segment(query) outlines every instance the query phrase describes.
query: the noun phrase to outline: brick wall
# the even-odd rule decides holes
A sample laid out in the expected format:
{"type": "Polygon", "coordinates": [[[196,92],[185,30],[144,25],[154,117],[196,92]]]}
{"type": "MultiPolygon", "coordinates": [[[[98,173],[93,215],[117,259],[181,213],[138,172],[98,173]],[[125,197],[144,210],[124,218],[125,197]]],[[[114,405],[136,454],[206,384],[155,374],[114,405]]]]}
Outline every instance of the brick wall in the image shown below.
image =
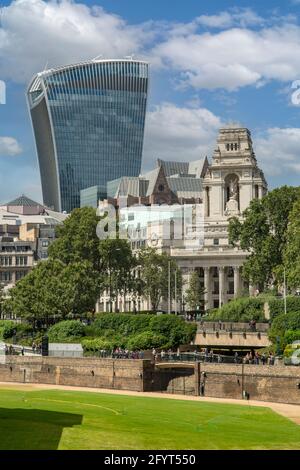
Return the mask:
{"type": "Polygon", "coordinates": [[[144,383],[143,370],[145,361],[141,360],[120,360],[93,358],[71,358],[15,356],[6,356],[6,362],[0,365],[0,381],[50,384],[110,388],[138,391],[144,390],[144,383]]]}
{"type": "Polygon", "coordinates": [[[178,367],[174,364],[162,369],[153,365],[150,360],[120,360],[93,358],[70,358],[15,356],[6,356],[5,363],[0,363],[0,381],[82,386],[137,391],[159,391],[171,393],[199,395],[200,391],[200,384],[204,383],[204,396],[240,399],[243,394],[243,390],[249,393],[250,399],[257,400],[300,404],[300,367],[286,366],[274,366],[197,363],[192,363],[178,367]]]}

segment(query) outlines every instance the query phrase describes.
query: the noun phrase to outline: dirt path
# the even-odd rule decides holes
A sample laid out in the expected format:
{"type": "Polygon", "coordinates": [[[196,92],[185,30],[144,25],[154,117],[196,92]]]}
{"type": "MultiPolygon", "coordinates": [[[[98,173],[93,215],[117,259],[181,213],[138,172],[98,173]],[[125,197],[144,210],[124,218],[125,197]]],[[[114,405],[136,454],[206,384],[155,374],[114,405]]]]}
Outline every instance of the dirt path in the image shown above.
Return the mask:
{"type": "Polygon", "coordinates": [[[282,403],[265,402],[261,401],[251,400],[246,401],[244,400],[231,399],[207,397],[202,397],[151,392],[138,392],[122,390],[116,390],[85,387],[69,386],[42,384],[32,384],[0,382],[0,389],[38,390],[68,390],[88,392],[121,395],[138,396],[157,398],[171,399],[204,402],[235,404],[246,406],[253,406],[266,407],[287,418],[300,425],[300,405],[294,405],[282,403]]]}

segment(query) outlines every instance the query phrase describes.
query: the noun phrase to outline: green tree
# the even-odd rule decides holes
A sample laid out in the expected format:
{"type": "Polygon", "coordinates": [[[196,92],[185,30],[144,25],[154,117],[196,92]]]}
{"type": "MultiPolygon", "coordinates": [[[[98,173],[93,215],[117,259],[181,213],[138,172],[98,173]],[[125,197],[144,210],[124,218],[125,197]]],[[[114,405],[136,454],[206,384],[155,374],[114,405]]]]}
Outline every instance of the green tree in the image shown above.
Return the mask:
{"type": "Polygon", "coordinates": [[[107,239],[100,242],[99,249],[99,253],[101,262],[104,286],[108,291],[111,300],[115,299],[120,295],[126,296],[124,295],[131,293],[136,293],[139,288],[138,279],[136,278],[134,269],[137,267],[137,259],[133,254],[128,240],[118,239],[107,239]]]}
{"type": "Polygon", "coordinates": [[[250,253],[243,267],[243,277],[253,284],[257,284],[262,291],[271,280],[280,281],[278,268],[283,264],[283,253],[286,242],[286,234],[289,214],[296,200],[300,199],[300,188],[283,186],[270,192],[260,200],[256,199],[252,200],[249,207],[243,212],[243,220],[236,218],[231,218],[229,225],[229,240],[232,245],[239,245],[244,250],[250,253]]]}
{"type": "Polygon", "coordinates": [[[189,306],[190,310],[199,310],[203,312],[205,303],[204,299],[205,289],[201,284],[200,279],[198,274],[195,270],[190,276],[189,285],[186,291],[185,300],[189,306]]]}
{"type": "Polygon", "coordinates": [[[9,307],[13,313],[31,323],[35,326],[37,321],[41,321],[47,325],[50,317],[60,320],[65,318],[69,315],[83,314],[94,308],[97,299],[99,294],[99,275],[88,261],[72,263],[66,266],[61,261],[55,260],[49,260],[40,263],[26,276],[18,282],[14,288],[10,290],[10,297],[8,301],[9,307]]]}
{"type": "Polygon", "coordinates": [[[160,302],[162,299],[167,300],[169,291],[168,287],[169,271],[169,265],[170,267],[170,295],[173,300],[175,297],[175,271],[176,273],[176,291],[177,301],[180,297],[182,288],[182,276],[177,264],[172,258],[165,253],[160,254],[153,248],[147,248],[140,251],[138,261],[141,267],[141,276],[143,283],[143,291],[145,295],[150,297],[151,307],[153,311],[157,310],[160,302]]]}
{"type": "Polygon", "coordinates": [[[286,244],[284,250],[284,264],[286,268],[287,280],[288,285],[293,288],[300,288],[300,200],[297,200],[294,204],[289,216],[289,222],[286,235],[286,244]]]}
{"type": "Polygon", "coordinates": [[[97,225],[100,220],[96,213],[95,209],[88,207],[74,209],[68,218],[60,225],[56,229],[56,239],[49,248],[49,258],[61,261],[65,264],[87,261],[91,263],[94,269],[101,271],[102,266],[99,251],[100,241],[96,232],[97,225]]]}

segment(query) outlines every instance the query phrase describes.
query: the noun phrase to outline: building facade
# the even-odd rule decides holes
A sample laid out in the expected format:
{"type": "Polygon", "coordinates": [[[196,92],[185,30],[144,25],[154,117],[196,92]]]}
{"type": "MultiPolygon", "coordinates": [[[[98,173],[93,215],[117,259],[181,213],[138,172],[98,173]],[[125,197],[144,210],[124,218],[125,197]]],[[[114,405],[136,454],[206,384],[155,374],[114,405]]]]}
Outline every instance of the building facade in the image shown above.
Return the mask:
{"type": "Polygon", "coordinates": [[[27,95],[39,162],[43,194],[44,204],[56,210],[69,212],[76,207],[80,207],[80,190],[97,185],[106,186],[107,181],[123,176],[136,176],[140,173],[141,165],[148,86],[148,63],[130,59],[116,60],[95,60],[48,70],[37,74],[30,83],[27,95]]]}
{"type": "MultiPolygon", "coordinates": [[[[267,193],[267,185],[263,172],[259,169],[253,147],[249,129],[234,127],[220,129],[215,150],[210,163],[207,158],[191,163],[158,161],[156,170],[134,179],[124,178],[108,183],[108,200],[102,204],[110,202],[120,209],[120,222],[135,235],[130,238],[133,250],[147,246],[151,246],[162,252],[166,252],[176,260],[182,272],[184,284],[182,299],[172,303],[172,310],[180,311],[189,307],[184,305],[184,291],[188,286],[191,273],[196,271],[205,290],[205,310],[216,308],[238,296],[246,289],[252,293],[253,288],[242,279],[241,268],[248,255],[239,248],[231,246],[228,239],[229,218],[235,216],[241,219],[243,212],[254,198],[260,199],[267,193]],[[194,221],[190,216],[190,228],[182,231],[182,237],[176,237],[172,231],[172,224],[175,220],[175,212],[171,209],[177,205],[190,208],[200,206],[199,219],[194,221]],[[147,206],[151,206],[151,219],[142,218],[139,212],[146,213],[147,206]],[[139,207],[133,207],[134,204],[144,205],[144,209],[139,207]],[[166,217],[159,215],[163,211],[166,217]]],[[[143,311],[151,307],[148,299],[128,298],[118,300],[118,309],[131,310],[136,306],[143,311]]],[[[108,298],[104,295],[100,300],[98,309],[108,311],[108,298]]],[[[166,310],[166,305],[162,304],[161,308],[166,310]]]]}
{"type": "Polygon", "coordinates": [[[55,228],[66,219],[67,215],[55,212],[23,195],[0,207],[0,283],[8,288],[14,286],[16,282],[25,276],[37,262],[48,258],[48,249],[55,238],[55,228]]]}

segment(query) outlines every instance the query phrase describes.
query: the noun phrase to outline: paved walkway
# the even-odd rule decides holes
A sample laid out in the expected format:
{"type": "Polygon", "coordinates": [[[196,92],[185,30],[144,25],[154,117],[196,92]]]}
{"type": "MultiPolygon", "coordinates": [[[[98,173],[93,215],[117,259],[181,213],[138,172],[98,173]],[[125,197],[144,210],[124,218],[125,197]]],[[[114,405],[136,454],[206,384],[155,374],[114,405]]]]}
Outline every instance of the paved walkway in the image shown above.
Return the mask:
{"type": "Polygon", "coordinates": [[[139,396],[155,398],[173,399],[182,400],[204,402],[235,404],[246,406],[253,406],[266,407],[287,418],[300,425],[300,405],[294,405],[282,403],[277,403],[252,400],[244,400],[221,398],[203,397],[152,392],[138,392],[122,390],[103,389],[97,388],[58,385],[42,384],[29,384],[10,382],[0,382],[0,390],[4,388],[11,389],[28,390],[47,390],[51,389],[62,390],[68,390],[99,393],[132,396],[139,396]]]}

